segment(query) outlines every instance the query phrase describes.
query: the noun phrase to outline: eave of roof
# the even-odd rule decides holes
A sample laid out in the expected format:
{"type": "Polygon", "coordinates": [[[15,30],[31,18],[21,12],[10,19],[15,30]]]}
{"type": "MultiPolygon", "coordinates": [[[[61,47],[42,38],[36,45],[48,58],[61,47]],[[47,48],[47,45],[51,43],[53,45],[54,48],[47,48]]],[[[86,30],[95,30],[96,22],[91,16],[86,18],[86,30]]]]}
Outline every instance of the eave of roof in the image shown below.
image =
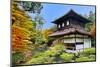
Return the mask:
{"type": "Polygon", "coordinates": [[[58,36],[70,34],[75,33],[84,34],[82,35],[87,35],[91,36],[92,35],[88,32],[84,30],[80,29],[72,28],[68,28],[70,29],[66,29],[58,31],[57,31],[49,35],[49,36],[53,37],[51,36],[58,36]]]}
{"type": "Polygon", "coordinates": [[[86,22],[84,23],[90,22],[91,22],[91,21],[80,15],[73,10],[71,8],[71,10],[62,16],[51,22],[56,24],[60,22],[57,22],[65,18],[66,16],[67,18],[74,17],[75,19],[75,16],[69,16],[72,14],[76,15],[80,20],[84,20],[86,22]]]}

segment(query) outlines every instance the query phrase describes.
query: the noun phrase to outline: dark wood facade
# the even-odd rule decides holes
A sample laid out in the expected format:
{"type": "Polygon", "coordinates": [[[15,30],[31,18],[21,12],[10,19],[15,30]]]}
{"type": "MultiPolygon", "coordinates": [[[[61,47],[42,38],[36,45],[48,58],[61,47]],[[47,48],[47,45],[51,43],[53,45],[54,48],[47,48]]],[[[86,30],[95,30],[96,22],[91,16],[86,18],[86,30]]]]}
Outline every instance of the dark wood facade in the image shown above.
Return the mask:
{"type": "Polygon", "coordinates": [[[68,13],[61,17],[52,22],[53,23],[55,23],[57,25],[58,29],[65,29],[67,26],[67,28],[71,27],[78,28],[84,28],[86,23],[90,22],[91,21],[78,14],[74,11],[72,10],[71,9],[68,13]]]}
{"type": "MultiPolygon", "coordinates": [[[[86,32],[84,28],[86,23],[90,22],[91,21],[78,14],[74,11],[72,9],[69,12],[63,16],[55,20],[55,21],[51,22],[57,25],[56,25],[58,29],[57,30],[55,33],[57,33],[57,32],[60,33],[60,32],[64,32],[66,30],[66,34],[71,32],[67,32],[67,31],[71,31],[72,30],[73,32],[79,32],[79,33],[82,33],[85,34],[86,33],[86,34],[89,33],[87,31],[86,32]],[[74,31],[73,30],[74,30],[74,31]]],[[[55,35],[56,36],[56,35],[55,35]]]]}

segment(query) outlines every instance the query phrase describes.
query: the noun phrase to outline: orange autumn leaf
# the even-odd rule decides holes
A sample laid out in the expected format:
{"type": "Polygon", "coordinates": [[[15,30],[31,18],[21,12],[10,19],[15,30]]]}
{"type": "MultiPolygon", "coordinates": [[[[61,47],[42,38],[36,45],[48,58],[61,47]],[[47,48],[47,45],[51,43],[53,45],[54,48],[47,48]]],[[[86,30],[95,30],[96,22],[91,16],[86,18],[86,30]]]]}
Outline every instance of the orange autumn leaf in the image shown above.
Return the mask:
{"type": "Polygon", "coordinates": [[[29,41],[29,32],[25,29],[14,25],[12,28],[12,47],[13,51],[16,51],[20,52],[26,49],[26,47],[29,42],[28,39],[29,41]]]}

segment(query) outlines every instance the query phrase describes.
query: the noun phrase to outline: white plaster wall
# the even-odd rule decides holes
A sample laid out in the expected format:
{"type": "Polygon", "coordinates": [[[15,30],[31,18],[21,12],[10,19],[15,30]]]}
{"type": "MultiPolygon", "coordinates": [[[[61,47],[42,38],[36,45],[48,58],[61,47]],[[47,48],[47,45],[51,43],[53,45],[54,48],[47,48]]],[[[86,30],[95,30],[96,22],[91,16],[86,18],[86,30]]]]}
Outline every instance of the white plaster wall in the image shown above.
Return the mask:
{"type": "Polygon", "coordinates": [[[91,48],[91,38],[85,38],[84,41],[84,48],[91,48]]]}
{"type": "Polygon", "coordinates": [[[64,43],[75,43],[75,41],[78,42],[84,42],[84,39],[80,38],[76,38],[76,41],[75,38],[70,38],[66,39],[68,38],[64,39],[64,43]]]}
{"type": "Polygon", "coordinates": [[[76,38],[76,42],[84,42],[84,39],[82,38],[76,38]]]}
{"type": "Polygon", "coordinates": [[[75,38],[71,38],[69,39],[64,39],[64,43],[75,43],[75,38]]]}
{"type": "Polygon", "coordinates": [[[76,45],[76,50],[84,49],[83,48],[83,44],[80,44],[76,45]]]}

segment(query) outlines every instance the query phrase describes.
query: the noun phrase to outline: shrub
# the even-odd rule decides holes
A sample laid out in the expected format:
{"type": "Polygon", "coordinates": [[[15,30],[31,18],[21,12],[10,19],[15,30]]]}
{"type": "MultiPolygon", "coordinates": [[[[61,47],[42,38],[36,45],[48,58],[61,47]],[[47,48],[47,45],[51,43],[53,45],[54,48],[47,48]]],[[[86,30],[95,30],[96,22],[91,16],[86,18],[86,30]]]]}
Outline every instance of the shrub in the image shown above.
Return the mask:
{"type": "Polygon", "coordinates": [[[96,51],[95,52],[95,48],[89,48],[85,49],[83,53],[87,55],[91,55],[91,54],[95,55],[96,51]]]}
{"type": "Polygon", "coordinates": [[[61,53],[61,51],[62,53],[64,49],[64,45],[60,44],[57,44],[49,48],[49,50],[45,51],[44,55],[45,54],[49,56],[55,56],[61,53]]]}
{"type": "Polygon", "coordinates": [[[90,60],[91,61],[95,61],[96,60],[96,56],[95,55],[91,55],[89,56],[90,60]]]}
{"type": "Polygon", "coordinates": [[[89,61],[89,58],[87,57],[79,57],[81,58],[75,58],[77,59],[74,61],[79,62],[89,61]]]}
{"type": "Polygon", "coordinates": [[[21,53],[14,53],[12,57],[12,60],[13,64],[18,64],[22,61],[24,61],[24,55],[21,53]]]}
{"type": "Polygon", "coordinates": [[[96,54],[95,48],[88,48],[83,51],[85,52],[79,52],[80,55],[78,59],[77,57],[75,61],[78,62],[91,61],[95,61],[96,60],[95,56],[96,58],[95,54],[96,54]]]}
{"type": "Polygon", "coordinates": [[[61,52],[63,52],[64,46],[61,44],[57,44],[53,46],[48,49],[48,50],[36,55],[37,56],[32,56],[34,57],[25,64],[36,64],[49,63],[57,63],[53,60],[57,57],[56,56],[60,55],[61,52]]]}
{"type": "Polygon", "coordinates": [[[71,62],[74,56],[73,54],[67,53],[63,53],[59,56],[65,61],[63,62],[71,62]]]}
{"type": "Polygon", "coordinates": [[[95,61],[96,59],[95,60],[95,55],[90,56],[92,57],[85,57],[75,58],[77,59],[74,61],[79,62],[91,61],[95,61]]]}
{"type": "Polygon", "coordinates": [[[54,57],[51,57],[43,53],[44,54],[37,56],[39,57],[33,57],[29,62],[28,60],[27,64],[38,64],[49,63],[53,63],[54,57]]]}

